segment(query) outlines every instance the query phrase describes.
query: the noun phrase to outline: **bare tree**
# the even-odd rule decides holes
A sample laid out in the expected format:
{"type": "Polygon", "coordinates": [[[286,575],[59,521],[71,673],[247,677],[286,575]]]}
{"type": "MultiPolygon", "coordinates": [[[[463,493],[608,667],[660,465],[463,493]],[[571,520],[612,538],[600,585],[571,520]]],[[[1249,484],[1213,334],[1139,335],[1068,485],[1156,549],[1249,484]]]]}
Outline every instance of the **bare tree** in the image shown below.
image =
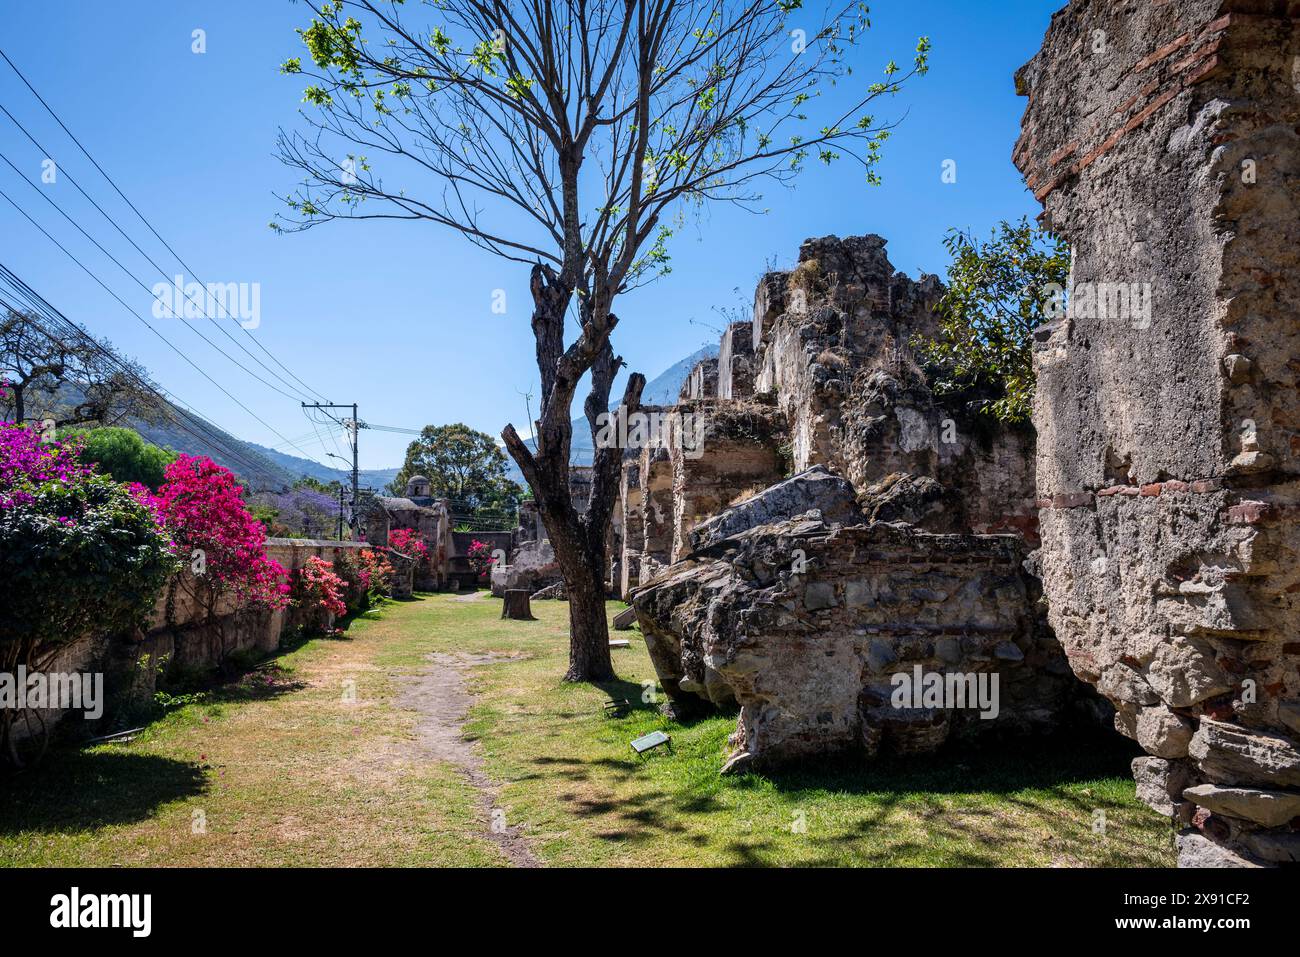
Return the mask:
{"type": "Polygon", "coordinates": [[[156,422],[159,412],[156,398],[139,384],[143,381],[143,368],[124,360],[110,361],[106,355],[110,346],[101,342],[102,350],[91,344],[90,338],[74,339],[49,331],[36,314],[8,308],[0,321],[0,379],[5,383],[0,405],[5,417],[19,423],[50,416],[58,428],[92,423],[112,424],[130,416],[156,422]]]}
{"type": "MultiPolygon", "coordinates": [[[[528,0],[524,2],[437,0],[420,6],[434,22],[412,23],[401,0],[309,2],[316,15],[300,33],[310,55],[285,62],[283,72],[308,76],[304,131],[279,136],[281,160],[305,174],[273,228],[294,231],[335,219],[413,219],[448,225],[485,250],[531,267],[532,323],[541,388],[532,450],[509,424],[501,436],[534,492],[567,584],[571,624],[569,681],[612,678],[605,612],[605,538],[618,485],[621,449],[597,448],[589,508],[581,514],[569,495],[571,405],[581,382],[590,377],[584,408],[595,438],[622,360],[611,348],[615,298],[668,270],[668,240],[689,212],[715,199],[757,210],[759,181],[790,182],[811,158],[828,163],[847,155],[862,165],[869,183],[890,127],[867,112],[872,100],[898,92],[906,78],[925,72],[929,42],[921,38],[910,70],[888,63],[881,80],[852,89],[850,52],[868,25],[862,3],[808,13],[800,0],[528,0]],[[565,343],[566,315],[572,311],[577,335],[565,343]],[[405,177],[391,185],[380,172],[405,177]]],[[[638,408],[644,377],[629,375],[618,415],[638,408]]]]}

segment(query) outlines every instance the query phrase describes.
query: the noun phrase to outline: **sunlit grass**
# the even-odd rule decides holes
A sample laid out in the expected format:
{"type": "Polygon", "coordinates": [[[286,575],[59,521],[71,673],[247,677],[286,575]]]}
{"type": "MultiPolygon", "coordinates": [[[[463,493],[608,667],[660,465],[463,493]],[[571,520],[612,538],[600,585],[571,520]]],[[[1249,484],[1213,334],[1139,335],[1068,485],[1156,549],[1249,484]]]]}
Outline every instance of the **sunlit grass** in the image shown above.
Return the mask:
{"type": "Polygon", "coordinates": [[[736,719],[720,715],[685,726],[665,719],[642,692],[655,675],[636,631],[630,648],[612,651],[620,682],[601,687],[561,683],[567,652],[567,604],[533,602],[535,622],[501,621],[499,601],[439,595],[387,605],[380,615],[354,621],[344,639],[316,639],[280,656],[252,686],[256,693],[222,691],[176,709],[129,743],[52,752],[40,768],[0,782],[0,865],[501,865],[502,854],[484,833],[487,824],[473,788],[456,768],[424,758],[412,742],[418,715],[395,704],[401,677],[435,667],[428,655],[495,652],[503,657],[467,671],[476,700],[466,731],[477,740],[510,825],[522,827],[536,855],[550,865],[815,865],[948,866],[976,865],[1172,865],[1166,822],[1136,801],[1127,763],[1132,752],[1115,735],[870,763],[848,758],[795,768],[779,775],[720,778],[717,773],[736,719]],[[669,732],[674,746],[636,758],[630,740],[655,728],[669,732]],[[628,716],[610,719],[601,707],[613,698],[632,702],[628,716]],[[344,701],[346,682],[355,682],[356,703],[344,701]],[[199,811],[208,833],[195,834],[199,811]]]}

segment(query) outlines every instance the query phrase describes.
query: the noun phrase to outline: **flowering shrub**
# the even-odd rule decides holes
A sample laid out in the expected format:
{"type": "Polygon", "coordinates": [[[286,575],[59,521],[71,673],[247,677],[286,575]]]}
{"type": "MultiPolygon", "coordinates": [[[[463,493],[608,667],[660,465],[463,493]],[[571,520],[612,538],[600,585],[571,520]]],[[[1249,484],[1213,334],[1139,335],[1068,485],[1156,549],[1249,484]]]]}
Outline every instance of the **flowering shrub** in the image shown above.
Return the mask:
{"type": "Polygon", "coordinates": [[[432,558],[428,545],[415,531],[408,529],[399,529],[389,532],[389,547],[398,553],[409,556],[414,559],[414,579],[419,580],[427,577],[431,574],[432,558]]]}
{"type": "MultiPolygon", "coordinates": [[[[176,563],[151,510],[127,489],[79,462],[77,445],[42,441],[38,434],[20,426],[0,425],[0,577],[5,597],[0,603],[0,671],[12,672],[20,662],[34,671],[46,669],[59,647],[88,633],[111,634],[140,623],[153,607],[176,563]]],[[[0,746],[16,713],[13,709],[0,709],[0,746]]]]}
{"type": "Polygon", "coordinates": [[[373,594],[386,595],[390,593],[396,576],[395,570],[383,554],[372,549],[363,549],[359,555],[368,590],[373,594]]]}
{"type": "Polygon", "coordinates": [[[182,454],[166,468],[165,481],[157,495],[144,499],[156,511],[170,531],[181,559],[199,562],[194,572],[214,593],[233,593],[239,600],[278,608],[287,604],[289,588],[285,569],[265,554],[265,528],[250,515],[241,498],[242,489],[231,472],[206,458],[182,454]]]}
{"type": "Polygon", "coordinates": [[[429,561],[429,550],[427,545],[413,529],[397,529],[390,532],[388,538],[388,543],[391,548],[400,553],[410,555],[423,565],[429,561]]]}
{"type": "Polygon", "coordinates": [[[310,556],[298,573],[298,599],[299,603],[319,605],[338,618],[346,614],[347,608],[343,597],[347,586],[344,580],[335,573],[330,563],[317,556],[310,556]]]}
{"type": "Polygon", "coordinates": [[[490,574],[493,563],[492,548],[490,544],[476,539],[471,542],[467,555],[467,559],[471,567],[476,573],[480,581],[486,580],[490,574]]]}
{"type": "Polygon", "coordinates": [[[342,580],[344,587],[343,598],[348,610],[359,610],[365,606],[369,592],[369,572],[357,561],[353,561],[346,552],[341,551],[336,556],[332,564],[333,571],[342,580]]]}

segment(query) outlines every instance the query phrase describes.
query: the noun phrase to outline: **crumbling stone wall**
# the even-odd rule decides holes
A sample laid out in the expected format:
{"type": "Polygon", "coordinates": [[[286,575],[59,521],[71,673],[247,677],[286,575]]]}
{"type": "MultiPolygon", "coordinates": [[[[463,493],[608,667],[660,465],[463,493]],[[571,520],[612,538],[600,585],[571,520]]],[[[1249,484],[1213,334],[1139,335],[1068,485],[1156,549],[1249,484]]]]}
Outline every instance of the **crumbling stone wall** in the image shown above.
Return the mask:
{"type": "Polygon", "coordinates": [[[1040,329],[1036,349],[1037,478],[1042,520],[1042,571],[1053,623],[1075,671],[1115,703],[1117,727],[1152,755],[1134,764],[1141,796],[1185,825],[1179,839],[1181,864],[1249,864],[1300,860],[1300,641],[1300,563],[1300,428],[1297,246],[1293,240],[1300,189],[1300,100],[1295,69],[1300,43],[1295,5],[1254,0],[1174,0],[1158,4],[1075,0],[1055,16],[1041,51],[1016,77],[1029,102],[1014,157],[1054,229],[1071,243],[1074,254],[1068,312],[1040,329]]]}
{"type": "Polygon", "coordinates": [[[716,397],[718,393],[718,376],[719,362],[718,357],[711,357],[700,360],[691,370],[684,381],[679,394],[679,401],[716,397]]]}
{"type": "Polygon", "coordinates": [[[640,459],[629,449],[624,456],[623,467],[620,479],[620,496],[616,508],[621,512],[624,533],[619,558],[619,579],[617,592],[620,597],[626,599],[632,590],[640,581],[640,558],[644,545],[645,535],[642,512],[643,494],[640,479],[640,459]]]}
{"type": "MultiPolygon", "coordinates": [[[[651,578],[670,561],[674,529],[673,468],[669,452],[659,436],[657,441],[648,442],[641,451],[638,469],[641,480],[640,511],[641,540],[639,546],[629,560],[637,559],[639,580],[644,582],[651,578]]],[[[650,411],[663,411],[656,408],[650,411]]]]}
{"type": "Polygon", "coordinates": [[[743,399],[753,395],[755,374],[752,324],[748,322],[730,323],[722,335],[717,361],[718,367],[717,396],[722,399],[743,399]]]}
{"type": "MultiPolygon", "coordinates": [[[[756,289],[753,321],[728,326],[717,359],[717,398],[685,398],[669,411],[670,428],[639,455],[635,488],[625,482],[624,511],[640,510],[639,543],[628,538],[623,557],[641,559],[637,586],[625,582],[654,663],[676,711],[739,704],[741,715],[729,769],[850,748],[871,756],[882,746],[903,752],[934,749],[956,734],[1055,726],[1071,710],[1081,688],[1040,614],[1038,585],[1021,564],[1038,537],[1032,429],[1009,428],[937,400],[911,354],[912,339],[936,332],[933,310],[942,291],[935,276],[914,280],[893,270],[879,236],[807,240],[794,270],[764,275],[756,289]],[[895,675],[914,668],[963,680],[999,675],[998,719],[975,719],[961,706],[901,708],[880,693],[895,675]]],[[[688,383],[684,397],[704,391],[688,383]]]]}
{"type": "Polygon", "coordinates": [[[926,275],[917,280],[895,271],[887,256],[883,237],[869,235],[842,239],[833,236],[809,240],[800,248],[799,263],[790,273],[770,273],[759,282],[751,328],[756,338],[757,393],[774,395],[790,421],[790,454],[795,471],[822,463],[843,475],[861,490],[895,473],[929,476],[958,493],[964,529],[977,533],[1015,532],[1034,544],[1037,533],[1033,464],[1034,433],[1028,428],[1009,427],[935,398],[912,354],[913,338],[934,336],[938,325],[933,310],[943,292],[937,277],[926,275]]]}
{"type": "Polygon", "coordinates": [[[741,497],[767,487],[784,477],[786,464],[780,452],[785,429],[785,416],[771,405],[754,402],[707,400],[678,404],[678,415],[669,419],[665,442],[672,470],[672,533],[670,561],[678,561],[690,551],[689,535],[696,526],[719,513],[741,497]]]}
{"type": "Polygon", "coordinates": [[[1038,617],[1036,580],[1024,571],[1025,545],[1017,536],[934,535],[904,523],[861,523],[849,484],[825,471],[812,470],[766,491],[696,531],[693,554],[635,593],[636,610],[660,680],[676,709],[689,713],[702,704],[740,704],[739,722],[724,770],[768,766],[802,756],[848,750],[874,756],[882,747],[900,753],[933,750],[951,737],[1055,726],[1075,684],[1057,642],[1038,617]],[[984,716],[974,707],[894,706],[894,674],[932,673],[961,674],[989,682],[996,675],[995,708],[984,716]],[[795,519],[778,516],[807,505],[818,507],[795,519]]]}

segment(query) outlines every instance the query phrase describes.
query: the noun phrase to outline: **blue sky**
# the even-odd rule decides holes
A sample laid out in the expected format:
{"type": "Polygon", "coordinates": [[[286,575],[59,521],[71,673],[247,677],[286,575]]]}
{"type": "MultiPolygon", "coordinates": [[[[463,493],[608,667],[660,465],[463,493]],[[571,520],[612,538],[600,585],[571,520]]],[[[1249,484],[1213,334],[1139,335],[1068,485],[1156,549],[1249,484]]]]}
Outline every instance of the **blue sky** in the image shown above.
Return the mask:
{"type": "MultiPolygon", "coordinates": [[[[525,269],[477,250],[457,235],[426,223],[339,223],[280,237],[267,228],[295,176],[273,156],[277,129],[297,127],[302,80],[279,75],[278,64],[301,51],[294,29],[309,20],[307,7],[284,0],[70,2],[17,3],[0,2],[0,45],[124,191],[204,281],[260,283],[261,323],[251,334],[307,383],[336,402],[359,402],[363,420],[407,428],[461,420],[496,436],[508,420],[525,429],[524,393],[536,387],[525,269]],[[494,289],[507,291],[507,315],[492,312],[494,289]],[[206,31],[206,53],[191,52],[193,30],[206,31]]],[[[904,120],[884,149],[881,187],[865,186],[859,168],[811,165],[794,189],[769,187],[762,216],[716,206],[674,238],[672,274],[622,300],[615,346],[632,367],[651,377],[717,335],[718,307],[746,306],[764,264],[789,265],[806,236],[880,233],[896,269],[944,274],[944,230],[956,226],[986,232],[995,222],[1039,211],[1009,159],[1025,102],[1014,94],[1012,75],[1036,51],[1059,0],[882,0],[872,5],[872,28],[857,54],[864,84],[892,57],[907,64],[919,35],[932,37],[932,70],[875,113],[904,120]],[[956,160],[957,183],[940,180],[946,159],[956,160]]],[[[0,200],[0,259],[64,312],[144,363],[160,385],[240,438],[333,463],[313,436],[289,447],[186,365],[11,208],[0,200]]],[[[296,403],[258,383],[213,351],[177,320],[154,320],[150,298],[1,162],[0,185],[138,311],[274,429],[292,440],[312,431],[296,403]]],[[[166,270],[176,266],[9,70],[0,60],[0,101],[166,270]]],[[[63,178],[44,190],[149,286],[161,278],[63,178]]],[[[33,180],[40,178],[42,154],[0,113],[0,150],[33,180]]],[[[399,464],[407,439],[399,435],[363,432],[361,466],[375,468],[399,464]]],[[[209,329],[207,335],[252,367],[230,343],[209,329]]]]}

